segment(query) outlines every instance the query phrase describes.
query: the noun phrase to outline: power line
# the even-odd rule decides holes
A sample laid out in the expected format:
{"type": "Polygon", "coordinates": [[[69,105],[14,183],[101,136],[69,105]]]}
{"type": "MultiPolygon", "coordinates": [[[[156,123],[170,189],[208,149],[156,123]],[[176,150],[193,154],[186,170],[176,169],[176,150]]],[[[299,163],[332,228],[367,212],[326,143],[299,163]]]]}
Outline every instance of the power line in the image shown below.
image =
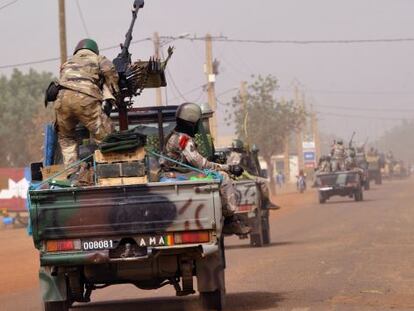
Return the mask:
{"type": "MultiPolygon", "coordinates": [[[[6,65],[0,65],[0,69],[15,68],[31,65],[46,63],[60,60],[60,57],[52,57],[54,58],[50,58],[44,59],[31,61],[6,65]]],[[[119,45],[113,45],[100,49],[101,51],[105,51],[119,48],[121,46],[119,45]]],[[[146,41],[148,41],[152,40],[152,39],[149,37],[137,40],[131,42],[131,45],[146,41]]]]}
{"type": "Polygon", "coordinates": [[[365,108],[360,106],[356,107],[357,106],[335,106],[319,104],[315,104],[312,106],[318,107],[332,109],[344,110],[361,111],[368,111],[389,112],[414,112],[414,107],[413,109],[407,108],[373,108],[369,107],[365,108]]]}
{"type": "Polygon", "coordinates": [[[379,117],[367,116],[359,115],[339,114],[326,112],[316,111],[317,114],[321,114],[324,115],[337,117],[351,119],[367,119],[374,120],[393,121],[399,121],[410,120],[414,120],[413,118],[399,118],[379,117]]]}
{"type": "Polygon", "coordinates": [[[1,6],[0,5],[0,10],[1,10],[17,2],[19,0],[16,0],[12,1],[1,6]]]}
{"type": "MultiPolygon", "coordinates": [[[[296,40],[274,39],[265,40],[257,39],[246,39],[230,38],[226,36],[217,36],[212,38],[212,40],[217,42],[238,43],[266,44],[298,44],[302,45],[311,44],[355,44],[378,43],[391,43],[410,42],[414,42],[414,37],[398,38],[387,38],[365,39],[342,39],[314,40],[316,39],[308,40],[296,40]]],[[[207,37],[200,37],[196,36],[190,37],[179,37],[167,36],[164,38],[175,39],[179,39],[193,41],[204,41],[207,37]]]]}
{"type": "Polygon", "coordinates": [[[86,25],[86,22],[84,18],[82,10],[80,5],[79,0],[76,0],[76,3],[79,15],[80,18],[85,32],[88,38],[89,36],[90,38],[90,35],[88,29],[86,25]]]}

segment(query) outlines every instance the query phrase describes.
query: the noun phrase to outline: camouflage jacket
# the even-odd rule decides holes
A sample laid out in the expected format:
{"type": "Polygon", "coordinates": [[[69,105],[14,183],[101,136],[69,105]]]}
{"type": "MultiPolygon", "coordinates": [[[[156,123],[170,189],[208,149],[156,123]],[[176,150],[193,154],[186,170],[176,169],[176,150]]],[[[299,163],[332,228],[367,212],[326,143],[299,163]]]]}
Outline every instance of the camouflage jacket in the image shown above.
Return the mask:
{"type": "Polygon", "coordinates": [[[333,148],[331,152],[333,159],[345,159],[346,156],[345,149],[342,145],[336,144],[333,148]]]}
{"type": "Polygon", "coordinates": [[[112,62],[104,56],[98,55],[86,49],[81,49],[66,62],[61,66],[59,84],[64,87],[93,97],[103,101],[103,93],[102,89],[104,84],[108,86],[110,91],[114,94],[119,93],[118,80],[118,75],[112,62]]]}
{"type": "MultiPolygon", "coordinates": [[[[165,154],[166,156],[182,163],[190,165],[199,169],[206,169],[226,171],[228,170],[228,165],[224,165],[209,161],[201,155],[198,151],[195,143],[193,138],[186,134],[174,131],[167,141],[165,148],[165,154]]],[[[162,167],[166,170],[172,170],[180,166],[165,159],[161,159],[161,163],[162,167]]]]}

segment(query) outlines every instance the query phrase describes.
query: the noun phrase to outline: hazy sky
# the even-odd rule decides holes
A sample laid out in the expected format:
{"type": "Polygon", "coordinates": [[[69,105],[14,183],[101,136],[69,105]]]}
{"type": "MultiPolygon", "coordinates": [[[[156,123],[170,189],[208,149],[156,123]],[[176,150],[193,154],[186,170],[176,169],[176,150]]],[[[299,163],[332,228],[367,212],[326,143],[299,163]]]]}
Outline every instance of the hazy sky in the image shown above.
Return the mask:
{"type": "MultiPolygon", "coordinates": [[[[307,103],[313,103],[316,110],[320,112],[321,127],[324,132],[340,135],[347,139],[355,128],[361,141],[367,136],[375,137],[388,128],[399,123],[401,118],[414,119],[413,88],[414,42],[350,44],[255,44],[214,42],[214,56],[221,61],[221,72],[217,79],[217,94],[239,86],[241,80],[249,80],[251,74],[273,74],[279,79],[281,88],[277,96],[292,97],[292,82],[298,79],[305,90],[307,103]]],[[[202,36],[208,33],[240,39],[333,40],[345,39],[414,38],[414,0],[259,0],[255,1],[237,0],[211,0],[207,1],[191,0],[147,0],[144,10],[140,12],[137,24],[134,30],[134,39],[150,37],[155,30],[162,35],[177,35],[188,33],[202,36]]],[[[20,0],[0,11],[1,66],[59,56],[58,35],[57,0],[20,0]]],[[[104,48],[122,42],[129,23],[132,0],[79,0],[89,34],[104,48]]],[[[204,55],[204,43],[200,41],[180,41],[174,42],[176,52],[169,66],[176,86],[187,100],[205,100],[206,96],[200,88],[189,93],[206,82],[203,71],[204,55]]],[[[82,25],[76,0],[66,0],[67,17],[68,51],[72,51],[78,40],[86,36],[86,31],[82,25]]],[[[131,51],[134,58],[147,59],[152,53],[152,42],[148,41],[132,46],[131,51]]],[[[167,91],[170,104],[177,104],[183,101],[170,79],[167,91]]],[[[155,100],[154,92],[148,89],[138,101],[139,105],[152,105],[155,100]]],[[[54,61],[32,66],[39,70],[46,70],[57,73],[59,62],[54,61]]],[[[219,97],[220,102],[227,102],[236,91],[231,91],[219,97]]],[[[103,53],[112,59],[118,52],[114,49],[103,53]]],[[[0,69],[0,74],[9,74],[12,69],[0,69]]],[[[8,3],[14,0],[0,0],[0,7],[8,3]]],[[[219,109],[219,120],[223,120],[223,109],[219,109]]],[[[28,70],[27,65],[20,70],[28,70]]]]}

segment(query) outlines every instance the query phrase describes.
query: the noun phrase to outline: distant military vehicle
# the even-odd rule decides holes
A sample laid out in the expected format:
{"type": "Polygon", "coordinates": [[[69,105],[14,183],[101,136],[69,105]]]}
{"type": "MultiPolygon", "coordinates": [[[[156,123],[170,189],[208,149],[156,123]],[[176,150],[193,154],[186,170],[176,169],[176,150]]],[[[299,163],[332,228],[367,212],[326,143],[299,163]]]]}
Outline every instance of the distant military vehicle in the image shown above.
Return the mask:
{"type": "Polygon", "coordinates": [[[369,180],[374,180],[376,185],[378,185],[382,184],[382,177],[381,170],[383,167],[383,161],[380,156],[380,155],[376,154],[368,153],[366,158],[368,163],[368,174],[369,180]]]}
{"type": "Polygon", "coordinates": [[[329,199],[333,196],[347,196],[354,199],[356,201],[363,201],[363,181],[360,170],[354,170],[352,171],[343,171],[320,173],[316,174],[316,180],[315,184],[318,189],[319,203],[323,204],[329,199]]]}
{"type": "MultiPolygon", "coordinates": [[[[256,182],[254,177],[257,176],[265,181],[266,177],[263,173],[258,157],[258,152],[247,151],[243,152],[241,165],[252,178],[242,177],[233,182],[236,187],[236,193],[238,205],[238,208],[236,212],[240,217],[244,218],[252,229],[251,233],[247,236],[250,238],[250,245],[253,246],[259,247],[270,244],[270,232],[269,211],[266,206],[260,183],[256,182]]],[[[221,163],[226,163],[227,159],[231,152],[231,148],[220,148],[215,152],[221,163]]]]}

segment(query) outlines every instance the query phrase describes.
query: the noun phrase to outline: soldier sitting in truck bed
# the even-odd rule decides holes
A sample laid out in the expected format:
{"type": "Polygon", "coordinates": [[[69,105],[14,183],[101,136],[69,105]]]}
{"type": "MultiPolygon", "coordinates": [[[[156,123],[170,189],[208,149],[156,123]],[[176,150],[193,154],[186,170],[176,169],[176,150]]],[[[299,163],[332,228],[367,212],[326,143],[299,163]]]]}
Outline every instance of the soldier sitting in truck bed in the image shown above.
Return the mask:
{"type": "MultiPolygon", "coordinates": [[[[260,187],[263,198],[264,207],[268,209],[279,209],[280,207],[271,202],[270,198],[270,194],[267,180],[263,177],[257,176],[258,174],[257,170],[252,159],[249,159],[249,155],[245,148],[242,140],[238,139],[233,139],[232,146],[230,154],[227,158],[227,165],[239,165],[243,168],[244,172],[240,178],[250,179],[255,181],[260,187]]],[[[256,147],[252,152],[257,152],[259,151],[256,147]]]]}
{"type": "MultiPolygon", "coordinates": [[[[250,232],[250,228],[241,222],[234,213],[237,207],[235,189],[227,172],[237,177],[243,173],[243,169],[238,165],[224,165],[209,161],[198,152],[194,139],[202,113],[201,108],[197,105],[193,103],[184,103],[178,109],[176,113],[176,128],[170,135],[165,146],[165,155],[170,158],[177,161],[194,166],[195,168],[219,171],[222,178],[220,189],[221,196],[224,202],[223,215],[225,218],[225,223],[224,232],[240,235],[245,235],[250,232]]],[[[178,171],[182,173],[183,169],[176,164],[166,159],[161,159],[161,167],[165,173],[178,171]]]]}

